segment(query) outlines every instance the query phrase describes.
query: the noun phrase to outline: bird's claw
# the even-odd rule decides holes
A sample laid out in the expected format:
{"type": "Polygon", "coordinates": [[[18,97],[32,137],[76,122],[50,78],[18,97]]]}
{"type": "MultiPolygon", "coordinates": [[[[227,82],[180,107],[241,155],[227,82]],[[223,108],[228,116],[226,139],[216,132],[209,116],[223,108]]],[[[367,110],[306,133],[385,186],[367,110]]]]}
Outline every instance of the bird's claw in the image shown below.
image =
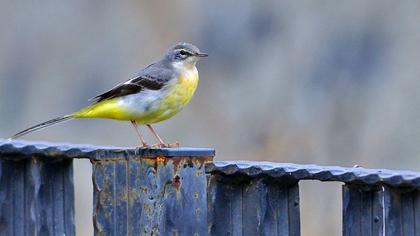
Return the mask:
{"type": "Polygon", "coordinates": [[[151,146],[144,142],[140,144],[142,145],[139,146],[139,148],[150,148],[151,146]]]}
{"type": "Polygon", "coordinates": [[[166,144],[166,147],[169,148],[179,148],[180,147],[180,143],[177,141],[174,143],[166,144]]]}
{"type": "Polygon", "coordinates": [[[178,142],[174,142],[176,143],[160,143],[154,144],[150,147],[153,148],[178,148],[180,147],[180,143],[178,142]]]}

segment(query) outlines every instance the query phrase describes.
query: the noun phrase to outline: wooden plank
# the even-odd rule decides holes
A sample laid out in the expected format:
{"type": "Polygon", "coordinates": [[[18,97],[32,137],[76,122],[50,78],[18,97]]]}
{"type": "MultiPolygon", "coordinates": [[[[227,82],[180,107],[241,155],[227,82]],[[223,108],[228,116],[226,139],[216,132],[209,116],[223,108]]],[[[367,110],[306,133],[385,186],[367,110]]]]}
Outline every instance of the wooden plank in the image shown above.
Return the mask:
{"type": "Polygon", "coordinates": [[[413,235],[420,236],[420,231],[418,231],[420,220],[418,211],[417,202],[419,191],[400,188],[394,188],[386,186],[380,188],[376,190],[367,190],[362,186],[350,185],[352,186],[345,185],[343,188],[343,235],[413,235]]]}
{"type": "Polygon", "coordinates": [[[401,195],[398,189],[394,189],[389,187],[384,187],[384,230],[385,235],[389,236],[394,235],[404,235],[403,229],[402,214],[403,210],[402,209],[401,195]]]}
{"type": "MultiPolygon", "coordinates": [[[[243,198],[242,211],[242,222],[234,222],[234,224],[243,224],[239,227],[243,227],[245,235],[262,235],[263,231],[265,217],[264,216],[267,210],[267,193],[268,191],[262,179],[257,179],[249,182],[249,184],[244,186],[242,197],[243,198]]],[[[271,222],[265,222],[268,223],[273,223],[271,222]]]]}
{"type": "Polygon", "coordinates": [[[415,221],[414,222],[415,236],[420,236],[420,190],[417,190],[414,195],[414,217],[415,221]]]}
{"type": "Polygon", "coordinates": [[[383,223],[383,208],[382,191],[380,187],[369,189],[363,188],[363,186],[351,185],[343,185],[343,235],[347,236],[358,235],[382,235],[383,233],[382,227],[383,223]]]}
{"type": "Polygon", "coordinates": [[[420,220],[419,205],[418,200],[420,194],[418,190],[406,189],[403,188],[401,189],[385,187],[385,194],[384,198],[385,204],[385,229],[386,235],[414,235],[419,236],[420,234],[419,228],[420,220]]]}
{"type": "Polygon", "coordinates": [[[74,187],[73,164],[73,160],[67,159],[62,162],[62,168],[61,166],[62,171],[63,179],[62,177],[63,191],[64,195],[63,196],[63,222],[64,226],[63,230],[65,233],[65,235],[75,235],[75,192],[74,187]]]}
{"type": "Polygon", "coordinates": [[[414,214],[415,210],[414,205],[414,193],[412,192],[408,192],[410,193],[405,193],[401,194],[401,218],[403,235],[415,235],[415,221],[414,214]]]}
{"type": "Polygon", "coordinates": [[[12,161],[0,160],[0,235],[75,235],[74,216],[74,194],[72,164],[72,160],[62,160],[55,162],[46,162],[33,159],[26,159],[18,161],[12,161]]]}
{"type": "Polygon", "coordinates": [[[228,186],[231,205],[231,227],[233,235],[242,235],[246,234],[245,228],[244,228],[242,224],[240,224],[244,221],[244,217],[246,217],[243,213],[244,203],[244,199],[243,197],[244,193],[245,183],[237,185],[232,185],[228,186]]]}
{"type": "Polygon", "coordinates": [[[17,193],[24,185],[24,180],[21,173],[25,174],[25,162],[0,161],[0,210],[1,214],[0,221],[0,234],[3,235],[18,235],[16,234],[24,235],[24,227],[18,227],[19,222],[24,222],[25,216],[24,218],[25,210],[21,208],[23,204],[19,204],[24,198],[24,194],[21,195],[17,193]]]}
{"type": "Polygon", "coordinates": [[[208,208],[208,215],[209,235],[230,235],[234,236],[239,235],[243,235],[243,229],[241,223],[243,219],[242,208],[243,203],[242,196],[243,186],[240,184],[236,184],[227,182],[223,183],[223,176],[213,175],[209,177],[207,190],[208,208]]]}
{"type": "Polygon", "coordinates": [[[281,182],[263,178],[243,179],[236,179],[230,175],[226,177],[215,174],[209,178],[208,192],[209,206],[209,235],[300,235],[299,191],[298,184],[284,186],[281,182]]]}
{"type": "Polygon", "coordinates": [[[75,235],[74,216],[74,193],[72,165],[72,159],[65,159],[56,162],[40,161],[32,158],[29,170],[31,171],[31,177],[28,181],[34,183],[34,202],[30,203],[35,207],[31,211],[35,213],[36,217],[35,219],[36,231],[38,235],[75,235]]]}
{"type": "Polygon", "coordinates": [[[288,192],[288,200],[289,208],[288,206],[289,226],[289,231],[290,229],[289,235],[297,236],[300,235],[300,226],[301,228],[300,221],[300,202],[299,191],[299,187],[298,183],[295,184],[287,188],[288,192]]]}

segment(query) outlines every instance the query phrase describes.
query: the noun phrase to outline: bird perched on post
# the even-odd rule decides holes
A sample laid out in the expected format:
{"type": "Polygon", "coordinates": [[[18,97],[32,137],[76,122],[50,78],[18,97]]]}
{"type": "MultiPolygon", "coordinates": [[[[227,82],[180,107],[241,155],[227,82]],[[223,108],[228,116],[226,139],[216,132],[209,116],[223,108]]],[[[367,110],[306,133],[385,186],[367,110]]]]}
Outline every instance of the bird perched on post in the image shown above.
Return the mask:
{"type": "Polygon", "coordinates": [[[154,63],[141,70],[135,77],[123,83],[117,85],[110,90],[92,98],[92,104],[76,112],[44,122],[24,130],[14,135],[12,138],[17,138],[27,134],[67,120],[78,118],[100,118],[130,121],[139,137],[143,147],[150,147],[145,141],[138,125],[144,125],[149,128],[152,133],[156,138],[160,147],[170,147],[160,137],[151,125],[165,120],[170,118],[179,112],[183,107],[189,103],[198,85],[199,75],[196,66],[197,61],[202,57],[207,57],[208,55],[202,52],[194,45],[187,43],[178,43],[169,49],[161,60],[154,63]]]}

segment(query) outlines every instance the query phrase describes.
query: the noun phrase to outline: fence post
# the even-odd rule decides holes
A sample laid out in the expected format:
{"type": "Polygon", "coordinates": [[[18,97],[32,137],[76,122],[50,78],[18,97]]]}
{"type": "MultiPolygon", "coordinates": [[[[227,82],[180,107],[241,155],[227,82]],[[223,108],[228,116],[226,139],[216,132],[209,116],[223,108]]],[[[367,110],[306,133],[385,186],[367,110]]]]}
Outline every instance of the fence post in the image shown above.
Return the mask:
{"type": "Polygon", "coordinates": [[[221,174],[211,173],[208,185],[209,213],[209,235],[300,235],[299,191],[299,187],[297,181],[292,182],[277,180],[269,177],[259,176],[252,178],[248,178],[244,176],[225,176],[221,174]]]}
{"type": "Polygon", "coordinates": [[[14,155],[8,156],[0,155],[0,235],[75,235],[74,212],[74,197],[73,174],[72,160],[58,157],[51,158],[35,157],[30,157],[23,155],[14,155]]]}
{"type": "Polygon", "coordinates": [[[180,148],[178,149],[140,149],[133,152],[125,151],[118,154],[99,156],[91,159],[93,166],[94,204],[94,225],[95,235],[207,235],[207,204],[205,163],[212,160],[214,155],[214,149],[196,149],[180,148]]]}
{"type": "Polygon", "coordinates": [[[374,186],[370,187],[368,186],[347,184],[343,186],[343,235],[346,236],[361,235],[359,236],[368,235],[383,235],[383,192],[381,186],[374,186]]]}
{"type": "Polygon", "coordinates": [[[416,236],[420,235],[420,191],[414,189],[394,188],[386,186],[384,188],[384,211],[385,235],[416,235],[416,236]]]}
{"type": "Polygon", "coordinates": [[[420,235],[420,191],[415,189],[396,188],[387,186],[382,186],[370,187],[358,185],[351,185],[347,184],[343,186],[343,235],[420,235]]]}

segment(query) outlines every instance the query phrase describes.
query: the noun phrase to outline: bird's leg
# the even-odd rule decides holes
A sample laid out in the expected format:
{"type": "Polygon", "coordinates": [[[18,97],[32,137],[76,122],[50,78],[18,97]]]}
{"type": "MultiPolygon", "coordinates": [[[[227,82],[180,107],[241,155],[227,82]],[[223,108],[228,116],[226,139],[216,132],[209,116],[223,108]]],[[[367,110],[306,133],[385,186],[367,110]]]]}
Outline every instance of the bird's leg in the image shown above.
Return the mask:
{"type": "Polygon", "coordinates": [[[145,142],[143,135],[141,133],[137,123],[135,122],[137,121],[131,121],[132,124],[136,132],[136,133],[140,139],[141,143],[142,143],[142,147],[149,148],[147,147],[151,147],[145,142]]]}
{"type": "Polygon", "coordinates": [[[154,136],[155,136],[159,143],[159,146],[162,147],[170,148],[175,147],[179,147],[179,143],[177,142],[173,144],[166,144],[153,128],[150,124],[145,125],[148,127],[154,136]]]}
{"type": "Polygon", "coordinates": [[[168,147],[168,145],[164,143],[164,142],[150,124],[148,124],[146,125],[158,141],[159,142],[159,146],[162,147],[168,147]]]}

